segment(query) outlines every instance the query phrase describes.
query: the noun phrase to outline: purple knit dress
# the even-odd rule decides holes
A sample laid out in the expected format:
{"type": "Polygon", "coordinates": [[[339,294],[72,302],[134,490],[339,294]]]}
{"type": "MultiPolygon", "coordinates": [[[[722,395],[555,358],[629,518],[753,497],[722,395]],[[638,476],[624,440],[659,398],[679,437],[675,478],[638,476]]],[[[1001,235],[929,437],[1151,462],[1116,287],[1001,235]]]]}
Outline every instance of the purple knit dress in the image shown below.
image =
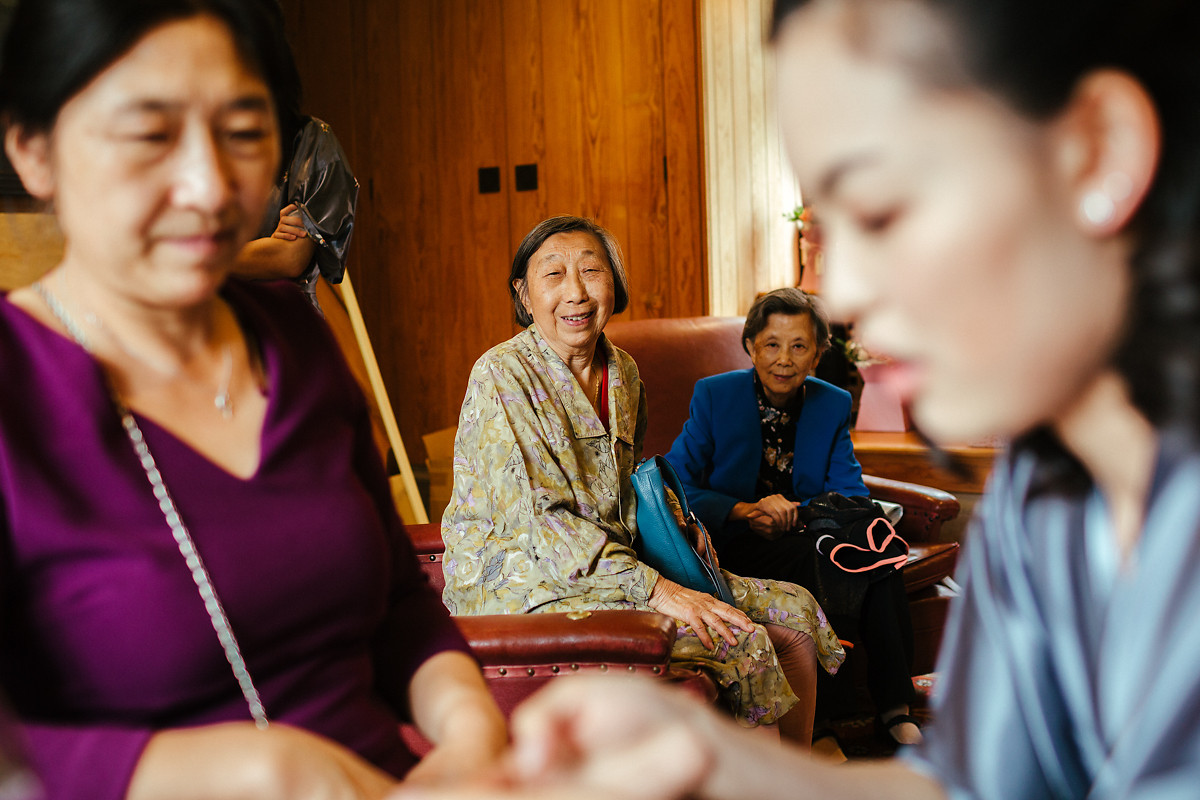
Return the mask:
{"type": "MultiPolygon", "coordinates": [[[[79,345],[40,324],[0,295],[0,679],[18,716],[31,759],[52,798],[121,798],[148,737],[160,729],[250,718],[248,711],[193,582],[113,409],[98,365],[79,345]]],[[[232,476],[144,417],[137,420],[217,589],[270,718],[329,736],[399,777],[414,763],[397,734],[408,680],[420,663],[443,649],[467,650],[439,597],[423,579],[396,514],[369,426],[366,404],[327,329],[294,286],[230,283],[223,293],[262,355],[269,391],[258,472],[245,480],[232,476]]]]}

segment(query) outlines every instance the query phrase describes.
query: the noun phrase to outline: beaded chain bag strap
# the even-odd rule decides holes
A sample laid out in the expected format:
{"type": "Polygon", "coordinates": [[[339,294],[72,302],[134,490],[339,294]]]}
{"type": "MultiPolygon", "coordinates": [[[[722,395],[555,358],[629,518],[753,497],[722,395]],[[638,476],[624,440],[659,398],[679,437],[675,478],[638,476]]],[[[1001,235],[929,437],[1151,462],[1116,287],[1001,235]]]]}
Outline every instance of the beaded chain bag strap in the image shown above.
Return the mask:
{"type": "MultiPolygon", "coordinates": [[[[133,416],[110,384],[110,394],[121,420],[122,426],[145,473],[166,523],[188,568],[253,719],[258,728],[265,729],[270,725],[267,714],[241,652],[240,647],[202,559],[162,478],[140,428],[133,416]]],[[[92,352],[90,341],[82,329],[59,300],[45,285],[38,281],[31,286],[77,343],[87,351],[92,352]]]]}

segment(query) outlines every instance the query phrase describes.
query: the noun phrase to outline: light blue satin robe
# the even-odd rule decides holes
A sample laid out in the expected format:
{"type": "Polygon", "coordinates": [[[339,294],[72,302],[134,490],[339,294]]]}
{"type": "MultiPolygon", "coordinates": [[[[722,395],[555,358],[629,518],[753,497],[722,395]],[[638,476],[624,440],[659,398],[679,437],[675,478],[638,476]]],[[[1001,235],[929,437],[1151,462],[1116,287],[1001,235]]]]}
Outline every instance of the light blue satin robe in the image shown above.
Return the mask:
{"type": "Polygon", "coordinates": [[[952,613],[941,655],[939,693],[925,745],[906,755],[912,765],[940,779],[952,797],[995,798],[1200,798],[1200,456],[1163,455],[1159,460],[1143,535],[1128,563],[1120,565],[1101,498],[1095,490],[1071,500],[1060,495],[1028,496],[1035,460],[1027,454],[999,464],[973,524],[960,573],[963,595],[952,613]]]}

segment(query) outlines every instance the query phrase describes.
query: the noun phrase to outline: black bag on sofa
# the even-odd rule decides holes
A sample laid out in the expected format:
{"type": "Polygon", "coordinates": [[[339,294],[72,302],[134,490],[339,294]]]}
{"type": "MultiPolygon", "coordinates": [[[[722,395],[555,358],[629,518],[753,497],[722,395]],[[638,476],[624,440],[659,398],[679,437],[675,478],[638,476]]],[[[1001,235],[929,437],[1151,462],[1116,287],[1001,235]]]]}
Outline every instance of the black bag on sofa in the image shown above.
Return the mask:
{"type": "Polygon", "coordinates": [[[853,637],[867,587],[873,582],[888,576],[905,563],[909,546],[894,530],[881,508],[867,497],[849,497],[830,492],[816,496],[800,509],[800,517],[805,526],[803,535],[809,538],[816,552],[812,565],[812,577],[805,583],[826,613],[839,619],[839,634],[853,637]]]}

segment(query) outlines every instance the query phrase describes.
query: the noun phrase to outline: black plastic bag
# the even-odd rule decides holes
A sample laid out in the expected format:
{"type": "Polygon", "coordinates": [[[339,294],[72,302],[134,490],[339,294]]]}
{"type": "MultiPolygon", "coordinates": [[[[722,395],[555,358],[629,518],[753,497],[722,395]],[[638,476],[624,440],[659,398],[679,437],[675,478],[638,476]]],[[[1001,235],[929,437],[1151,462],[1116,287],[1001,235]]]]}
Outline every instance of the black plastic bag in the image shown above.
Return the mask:
{"type": "MultiPolygon", "coordinates": [[[[313,118],[296,134],[293,155],[285,175],[277,209],[295,202],[306,231],[315,244],[316,269],[331,283],[339,283],[344,275],[347,251],[353,232],[359,185],[348,165],[344,151],[330,127],[323,121],[313,118]]],[[[310,267],[308,278],[315,277],[310,267]]]]}

